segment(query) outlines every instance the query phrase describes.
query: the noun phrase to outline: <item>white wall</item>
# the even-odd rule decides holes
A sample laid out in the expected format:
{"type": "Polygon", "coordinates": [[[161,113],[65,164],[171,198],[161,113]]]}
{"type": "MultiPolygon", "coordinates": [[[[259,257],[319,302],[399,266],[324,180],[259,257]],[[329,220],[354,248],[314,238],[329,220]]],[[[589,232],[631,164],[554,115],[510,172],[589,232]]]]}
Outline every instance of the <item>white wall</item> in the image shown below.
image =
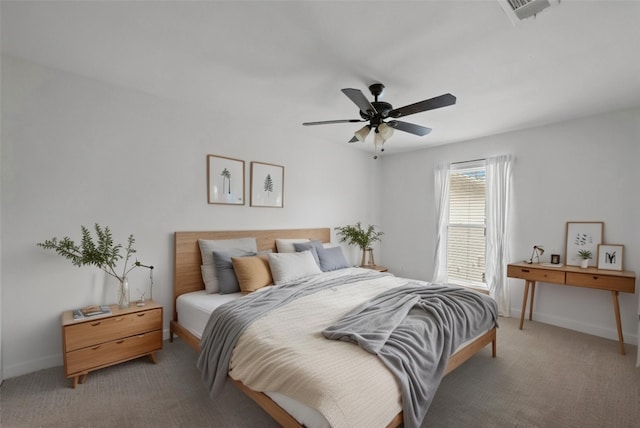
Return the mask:
{"type": "MultiPolygon", "coordinates": [[[[511,260],[518,261],[529,257],[533,245],[544,245],[546,262],[550,253],[564,254],[566,221],[605,221],[604,236],[605,243],[625,244],[624,268],[640,274],[640,194],[637,189],[640,182],[640,108],[521,131],[508,133],[384,158],[382,170],[382,226],[385,232],[385,240],[381,250],[386,266],[400,275],[430,280],[433,273],[435,222],[433,208],[433,168],[437,163],[463,161],[510,153],[516,156],[513,173],[513,211],[511,260]]],[[[543,284],[537,287],[533,319],[617,340],[617,334],[610,292],[543,284]]],[[[635,295],[622,292],[619,296],[625,342],[637,343],[638,290],[635,295]]],[[[523,281],[510,278],[512,316],[519,316],[522,302],[523,281]]]]}
{"type": "MultiPolygon", "coordinates": [[[[139,261],[154,266],[154,296],[165,308],[165,334],[172,311],[173,232],[179,230],[204,230],[333,227],[358,221],[378,223],[376,178],[378,165],[368,154],[340,145],[314,139],[305,127],[284,120],[272,121],[273,117],[246,116],[225,106],[197,106],[184,104],[43,67],[15,58],[2,56],[2,171],[1,204],[2,256],[1,291],[2,359],[4,379],[62,363],[60,312],[89,304],[115,302],[115,284],[106,282],[100,270],[88,267],[78,268],[56,254],[36,247],[36,243],[55,236],[80,239],[80,224],[91,227],[95,222],[110,226],[117,242],[126,243],[127,235],[134,234],[139,261]],[[285,166],[285,190],[284,209],[206,204],[206,154],[215,154],[246,160],[246,197],[249,193],[249,163],[253,160],[285,166]]],[[[136,269],[129,275],[133,299],[138,297],[137,289],[148,286],[148,270],[136,269]]],[[[224,92],[225,82],[217,82],[224,92]]]]}
{"type": "MultiPolygon", "coordinates": [[[[381,225],[386,236],[375,258],[398,274],[423,279],[431,279],[435,223],[433,217],[433,165],[506,153],[515,154],[514,189],[513,260],[526,258],[535,243],[564,254],[564,225],[566,220],[604,220],[606,242],[625,244],[625,267],[638,273],[640,248],[640,205],[637,189],[640,177],[634,164],[640,157],[640,110],[625,111],[400,155],[387,156],[374,162],[369,155],[342,144],[316,140],[298,124],[241,114],[222,106],[187,105],[2,56],[1,188],[0,225],[2,233],[0,266],[1,360],[4,379],[62,363],[59,313],[103,299],[115,301],[115,287],[93,268],[75,268],[67,261],[34,245],[46,238],[69,235],[78,239],[80,225],[109,224],[119,242],[134,233],[139,260],[155,266],[154,298],[165,306],[165,330],[172,310],[172,233],[177,230],[271,228],[336,226],[359,221],[381,225]],[[250,160],[285,165],[285,207],[281,209],[210,205],[206,203],[206,154],[217,154],[245,160],[248,178],[250,160]],[[586,187],[579,183],[586,176],[586,187]]],[[[610,296],[603,291],[541,285],[536,296],[536,319],[616,339],[610,296]]],[[[636,344],[637,295],[620,294],[625,340],[636,344]]],[[[148,284],[147,270],[135,270],[130,276],[133,293],[148,284]]],[[[519,313],[522,289],[521,281],[511,280],[513,315],[519,313]]],[[[350,254],[357,263],[357,251],[350,254]]]]}

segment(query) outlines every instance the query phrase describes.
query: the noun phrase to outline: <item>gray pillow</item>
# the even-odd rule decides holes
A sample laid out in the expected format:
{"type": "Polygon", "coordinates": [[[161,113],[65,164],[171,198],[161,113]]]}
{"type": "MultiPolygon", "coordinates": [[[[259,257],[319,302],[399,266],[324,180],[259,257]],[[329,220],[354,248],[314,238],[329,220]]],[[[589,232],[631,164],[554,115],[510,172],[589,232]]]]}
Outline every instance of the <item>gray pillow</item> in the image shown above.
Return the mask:
{"type": "Polygon", "coordinates": [[[227,294],[240,292],[239,284],[236,277],[231,258],[233,257],[256,256],[256,252],[236,249],[235,250],[223,251],[213,251],[212,254],[219,286],[219,294],[227,294]]]}
{"type": "Polygon", "coordinates": [[[320,267],[323,272],[331,271],[350,267],[342,251],[341,247],[337,246],[339,247],[322,248],[318,253],[320,263],[320,267]]]}
{"type": "Polygon", "coordinates": [[[319,239],[307,242],[301,243],[293,243],[296,252],[309,251],[311,252],[317,265],[320,266],[319,251],[323,249],[322,243],[319,239]]]}

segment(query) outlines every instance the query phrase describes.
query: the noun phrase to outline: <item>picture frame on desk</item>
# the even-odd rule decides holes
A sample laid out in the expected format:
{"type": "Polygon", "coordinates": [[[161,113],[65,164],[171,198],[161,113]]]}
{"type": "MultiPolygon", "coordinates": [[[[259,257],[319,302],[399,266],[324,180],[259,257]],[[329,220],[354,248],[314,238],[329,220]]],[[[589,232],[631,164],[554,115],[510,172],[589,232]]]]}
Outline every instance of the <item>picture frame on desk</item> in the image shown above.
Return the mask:
{"type": "Polygon", "coordinates": [[[623,259],[624,245],[612,244],[600,244],[598,247],[598,269],[623,271],[623,259]]]}
{"type": "MultiPolygon", "coordinates": [[[[578,251],[582,250],[586,250],[597,256],[598,252],[598,246],[603,242],[603,236],[604,222],[598,221],[591,222],[589,221],[568,221],[566,224],[566,240],[565,263],[572,266],[580,266],[582,260],[578,255],[578,251]]],[[[589,259],[589,266],[598,266],[597,260],[589,259]]]]}

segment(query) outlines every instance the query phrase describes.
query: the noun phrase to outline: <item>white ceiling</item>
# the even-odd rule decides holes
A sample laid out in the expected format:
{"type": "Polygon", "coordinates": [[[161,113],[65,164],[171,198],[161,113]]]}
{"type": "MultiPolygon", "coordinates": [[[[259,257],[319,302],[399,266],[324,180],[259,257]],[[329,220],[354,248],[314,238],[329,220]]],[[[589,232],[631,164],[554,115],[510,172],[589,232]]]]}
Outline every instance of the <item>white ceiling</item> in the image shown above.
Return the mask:
{"type": "MultiPolygon", "coordinates": [[[[402,118],[434,129],[426,138],[397,131],[385,146],[395,152],[418,149],[640,105],[640,1],[563,1],[514,27],[496,0],[442,1],[135,1],[42,1],[3,1],[0,5],[2,53],[21,57],[38,63],[145,92],[235,114],[249,123],[277,122],[300,126],[299,135],[344,145],[360,124],[340,124],[302,128],[304,121],[358,118],[357,108],[339,89],[358,88],[370,99],[369,84],[383,82],[386,87],[382,99],[398,107],[449,92],[458,97],[457,105],[402,118]]],[[[352,147],[371,149],[370,145],[358,143],[352,147]]]]}

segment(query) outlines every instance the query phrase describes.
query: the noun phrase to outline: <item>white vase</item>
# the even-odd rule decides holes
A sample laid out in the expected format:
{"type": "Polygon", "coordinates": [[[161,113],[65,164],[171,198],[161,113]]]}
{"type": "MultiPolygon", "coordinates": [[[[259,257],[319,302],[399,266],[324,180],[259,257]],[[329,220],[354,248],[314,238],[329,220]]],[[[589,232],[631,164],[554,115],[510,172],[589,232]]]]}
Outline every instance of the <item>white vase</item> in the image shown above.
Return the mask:
{"type": "Polygon", "coordinates": [[[581,262],[581,268],[588,268],[589,264],[589,259],[582,259],[581,262]]]}
{"type": "Polygon", "coordinates": [[[124,309],[129,307],[130,301],[130,294],[128,280],[125,276],[119,283],[118,288],[118,304],[119,308],[124,309]]]}

